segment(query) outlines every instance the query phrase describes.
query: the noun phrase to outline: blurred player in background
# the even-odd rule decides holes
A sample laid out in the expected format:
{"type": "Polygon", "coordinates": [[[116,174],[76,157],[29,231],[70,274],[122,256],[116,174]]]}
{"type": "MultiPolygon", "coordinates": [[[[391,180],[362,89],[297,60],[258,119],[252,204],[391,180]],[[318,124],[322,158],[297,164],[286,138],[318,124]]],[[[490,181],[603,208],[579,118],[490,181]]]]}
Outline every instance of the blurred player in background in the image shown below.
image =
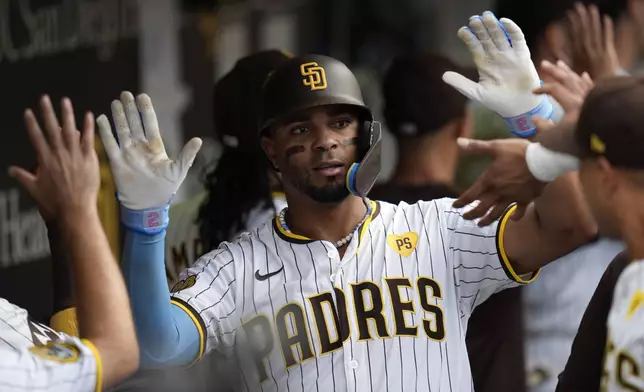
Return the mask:
{"type": "MultiPolygon", "coordinates": [[[[526,346],[526,361],[527,381],[530,391],[547,392],[552,391],[556,388],[558,374],[564,369],[572,344],[585,310],[601,277],[610,262],[624,247],[620,241],[602,237],[594,242],[586,245],[563,257],[561,262],[551,264],[545,267],[539,280],[523,290],[524,300],[524,319],[526,346]]],[[[588,79],[580,77],[564,64],[560,62],[556,65],[547,63],[542,66],[542,75],[548,75],[548,82],[538,91],[548,93],[560,103],[565,112],[564,121],[575,121],[581,104],[592,85],[588,79]],[[573,83],[583,87],[575,90],[570,87],[573,83]]]]}
{"type": "Polygon", "coordinates": [[[58,223],[61,244],[68,252],[74,271],[81,339],[61,333],[57,334],[47,327],[30,321],[26,311],[0,298],[0,391],[96,391],[113,386],[131,374],[138,367],[139,351],[125,285],[102,228],[97,209],[97,200],[100,183],[99,162],[94,148],[94,119],[90,113],[85,116],[83,133],[77,132],[71,103],[67,98],[62,101],[62,129],[49,99],[46,95],[40,100],[47,139],[30,109],[25,112],[25,122],[32,145],[37,155],[38,166],[34,174],[13,166],[8,173],[17,180],[36,201],[39,211],[58,223]]]}
{"type": "Polygon", "coordinates": [[[607,321],[607,336],[601,389],[608,392],[621,391],[640,391],[644,389],[644,244],[644,165],[644,132],[641,127],[644,117],[641,109],[644,105],[644,78],[623,77],[605,81],[597,85],[584,102],[575,134],[579,157],[581,161],[580,176],[590,207],[599,224],[600,232],[605,236],[623,239],[627,247],[631,263],[621,274],[615,287],[612,306],[607,321]]]}
{"type": "Polygon", "coordinates": [[[187,201],[171,207],[170,214],[172,223],[168,229],[166,243],[166,264],[170,281],[175,281],[181,271],[190,266],[203,254],[218,246],[221,242],[234,239],[240,232],[253,230],[268,221],[286,205],[278,175],[271,166],[261,150],[257,133],[259,102],[262,85],[271,71],[288,60],[290,55],[277,50],[260,52],[240,59],[229,73],[217,82],[213,90],[215,132],[224,147],[223,152],[214,169],[205,176],[205,191],[187,201]]]}
{"type": "MultiPolygon", "coordinates": [[[[387,126],[398,142],[398,162],[393,176],[388,183],[376,186],[369,195],[375,200],[382,200],[395,204],[402,202],[412,204],[422,200],[459,197],[454,185],[454,179],[460,152],[457,142],[458,137],[469,137],[473,126],[472,112],[466,97],[441,80],[443,73],[449,70],[465,72],[448,59],[440,55],[417,53],[396,57],[387,71],[383,83],[384,115],[387,126]]],[[[521,298],[515,287],[496,294],[475,309],[468,323],[466,341],[475,390],[479,392],[520,392],[525,384],[523,358],[523,338],[521,298]]]]}

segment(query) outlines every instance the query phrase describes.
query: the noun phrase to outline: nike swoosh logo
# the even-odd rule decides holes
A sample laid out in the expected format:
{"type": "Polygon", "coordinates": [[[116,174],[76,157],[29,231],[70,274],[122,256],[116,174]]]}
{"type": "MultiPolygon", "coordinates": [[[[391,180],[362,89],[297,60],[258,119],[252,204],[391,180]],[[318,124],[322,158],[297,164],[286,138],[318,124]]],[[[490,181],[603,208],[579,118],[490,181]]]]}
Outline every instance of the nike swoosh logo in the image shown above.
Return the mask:
{"type": "Polygon", "coordinates": [[[264,275],[260,274],[259,271],[258,269],[255,274],[255,278],[260,281],[262,281],[266,280],[282,271],[284,267],[282,266],[281,268],[273,272],[268,273],[264,275]]]}

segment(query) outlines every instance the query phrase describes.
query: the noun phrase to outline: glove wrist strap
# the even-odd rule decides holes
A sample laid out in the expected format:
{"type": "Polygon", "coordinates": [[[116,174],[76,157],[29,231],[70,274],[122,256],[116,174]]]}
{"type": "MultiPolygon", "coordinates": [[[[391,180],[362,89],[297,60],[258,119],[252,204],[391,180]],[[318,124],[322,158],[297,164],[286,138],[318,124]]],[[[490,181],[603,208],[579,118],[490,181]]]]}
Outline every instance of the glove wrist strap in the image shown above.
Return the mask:
{"type": "Polygon", "coordinates": [[[527,166],[530,172],[537,180],[547,183],[553,181],[559,176],[571,171],[575,171],[579,169],[580,162],[578,158],[570,155],[552,151],[544,147],[539,143],[532,143],[527,147],[525,159],[527,166]]]}
{"type": "Polygon", "coordinates": [[[553,106],[549,99],[544,95],[540,104],[530,111],[521,115],[504,119],[511,132],[521,138],[525,138],[533,136],[536,132],[536,126],[531,118],[534,116],[538,116],[549,120],[553,114],[553,106]]]}
{"type": "Polygon", "coordinates": [[[155,235],[161,233],[168,227],[169,221],[169,204],[164,206],[142,210],[132,210],[121,205],[121,222],[129,229],[136,232],[148,235],[155,235]]]}

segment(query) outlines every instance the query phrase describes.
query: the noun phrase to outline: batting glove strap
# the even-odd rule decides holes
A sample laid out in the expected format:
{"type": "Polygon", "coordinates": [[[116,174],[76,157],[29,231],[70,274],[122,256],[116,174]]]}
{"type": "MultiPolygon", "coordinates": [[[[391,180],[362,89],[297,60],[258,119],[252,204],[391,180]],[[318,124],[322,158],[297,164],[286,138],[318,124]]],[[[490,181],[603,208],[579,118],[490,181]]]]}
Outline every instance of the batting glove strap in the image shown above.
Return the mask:
{"type": "Polygon", "coordinates": [[[525,157],[527,166],[533,177],[540,181],[548,183],[553,181],[559,176],[569,172],[579,170],[580,163],[579,159],[573,156],[549,150],[539,143],[531,143],[527,148],[525,157]]]}
{"type": "Polygon", "coordinates": [[[169,221],[169,204],[161,207],[142,210],[132,210],[121,205],[121,222],[129,229],[136,232],[148,235],[155,235],[161,233],[168,227],[169,221]]]}
{"type": "Polygon", "coordinates": [[[512,133],[521,138],[527,138],[536,134],[536,126],[531,118],[534,116],[538,116],[547,119],[551,119],[553,112],[553,106],[549,99],[544,95],[539,105],[527,113],[515,117],[503,118],[512,133]]]}

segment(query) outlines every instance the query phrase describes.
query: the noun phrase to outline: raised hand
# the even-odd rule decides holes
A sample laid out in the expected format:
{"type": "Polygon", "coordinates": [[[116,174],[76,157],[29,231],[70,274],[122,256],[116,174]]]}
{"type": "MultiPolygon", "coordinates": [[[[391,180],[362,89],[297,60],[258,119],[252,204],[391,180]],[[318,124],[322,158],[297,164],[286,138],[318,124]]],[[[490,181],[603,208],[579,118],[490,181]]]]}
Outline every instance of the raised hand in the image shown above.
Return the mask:
{"type": "Polygon", "coordinates": [[[122,92],[119,100],[112,101],[111,110],[118,140],[114,138],[109,121],[105,115],[99,116],[97,120],[100,135],[109,159],[120,202],[127,209],[137,211],[163,207],[167,205],[182,183],[202,144],[201,138],[193,138],[184,147],[177,160],[171,160],[166,153],[160,133],[156,114],[149,96],[142,94],[136,98],[129,92],[122,92]]]}
{"type": "MultiPolygon", "coordinates": [[[[453,203],[458,209],[478,200],[480,204],[465,213],[463,217],[470,220],[481,218],[478,222],[479,226],[486,226],[498,219],[510,204],[517,202],[519,207],[512,217],[518,218],[522,216],[527,206],[542,190],[546,184],[535,179],[530,172],[525,159],[527,148],[530,143],[526,140],[514,139],[483,141],[467,139],[458,139],[459,145],[465,154],[484,155],[493,157],[494,161],[486,171],[453,203]]],[[[544,125],[537,120],[540,126],[544,125]]]]}
{"type": "Polygon", "coordinates": [[[43,96],[40,101],[43,122],[47,138],[43,134],[40,126],[32,110],[27,109],[23,115],[30,141],[36,153],[38,165],[35,174],[15,166],[10,167],[9,174],[19,182],[35,200],[41,214],[45,220],[51,220],[97,208],[96,206],[100,183],[99,161],[94,148],[94,121],[92,113],[85,114],[82,134],[77,130],[71,101],[67,98],[62,98],[62,128],[48,96],[43,96]]]}
{"type": "Polygon", "coordinates": [[[541,65],[542,73],[549,76],[548,81],[542,86],[534,91],[538,94],[548,94],[553,98],[561,105],[565,112],[562,122],[576,122],[578,118],[581,107],[586,96],[594,86],[594,84],[588,73],[584,72],[580,75],[576,74],[564,61],[559,60],[555,65],[547,61],[543,61],[541,65]]]}
{"type": "Polygon", "coordinates": [[[570,48],[572,65],[578,73],[588,72],[593,79],[615,76],[620,72],[621,68],[615,47],[614,28],[612,20],[608,15],[601,17],[597,6],[593,4],[587,7],[577,2],[574,9],[568,12],[567,18],[571,43],[570,48]]]}
{"type": "Polygon", "coordinates": [[[524,137],[531,136],[537,130],[531,118],[536,115],[549,119],[552,114],[552,106],[545,96],[535,95],[532,91],[540,86],[540,80],[532,60],[522,31],[515,23],[504,17],[499,22],[492,12],[486,11],[480,16],[471,16],[468,27],[462,27],[458,32],[459,38],[468,46],[479,73],[478,83],[468,79],[463,75],[450,71],[443,74],[443,80],[470,99],[478,101],[504,118],[511,130],[516,134],[524,137]]]}

